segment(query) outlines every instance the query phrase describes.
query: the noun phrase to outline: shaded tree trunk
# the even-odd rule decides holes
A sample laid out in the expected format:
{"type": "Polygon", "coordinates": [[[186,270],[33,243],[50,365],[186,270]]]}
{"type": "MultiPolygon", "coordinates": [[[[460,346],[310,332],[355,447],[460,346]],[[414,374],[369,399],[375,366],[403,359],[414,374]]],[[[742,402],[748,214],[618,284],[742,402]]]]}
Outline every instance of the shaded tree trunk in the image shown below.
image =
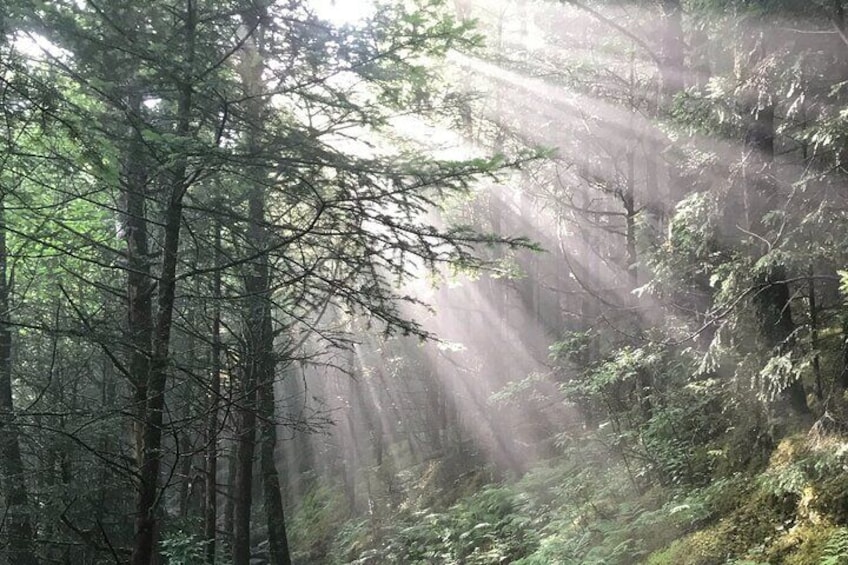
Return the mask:
{"type": "MultiPolygon", "coordinates": [[[[226,495],[223,508],[222,531],[224,545],[229,551],[233,550],[235,531],[235,503],[237,479],[238,465],[237,453],[239,425],[237,421],[233,426],[236,437],[229,449],[226,457],[227,463],[227,472],[226,495]]],[[[239,417],[237,411],[234,417],[230,416],[231,421],[239,417]]],[[[232,394],[229,401],[232,402],[232,394]]]]}
{"type": "MultiPolygon", "coordinates": [[[[745,146],[749,153],[749,169],[745,178],[748,206],[752,230],[760,230],[763,215],[777,206],[777,189],[767,178],[766,170],[772,163],[774,156],[775,122],[774,107],[770,105],[764,108],[749,110],[755,114],[745,133],[745,146]]],[[[758,293],[755,300],[758,310],[761,334],[769,347],[782,351],[791,346],[790,340],[796,328],[791,313],[791,294],[784,265],[774,263],[757,276],[755,282],[764,286],[758,293]]],[[[809,414],[804,387],[800,380],[794,380],[782,393],[791,410],[799,414],[809,414]]]]}
{"type": "MultiPolygon", "coordinates": [[[[777,351],[784,351],[791,347],[791,342],[796,327],[792,318],[790,307],[791,296],[788,284],[785,282],[786,276],[785,268],[781,265],[773,265],[757,277],[756,282],[763,287],[755,298],[760,326],[760,331],[768,346],[777,351]]],[[[795,380],[787,386],[782,395],[789,408],[797,414],[808,414],[809,410],[803,385],[800,380],[795,380]]]]}
{"type": "MultiPolygon", "coordinates": [[[[286,535],[281,489],[275,458],[277,438],[274,394],[275,362],[268,238],[264,225],[266,212],[264,170],[258,166],[249,181],[248,202],[248,253],[258,256],[246,265],[245,284],[247,310],[244,339],[247,356],[245,380],[248,386],[255,387],[258,398],[258,408],[261,415],[260,434],[260,474],[263,486],[263,504],[267,522],[271,563],[275,565],[287,565],[291,563],[286,535]]],[[[260,48],[261,40],[260,29],[244,43],[239,71],[246,94],[245,111],[251,124],[261,124],[265,113],[262,74],[265,67],[260,48]]],[[[236,496],[236,528],[234,544],[235,565],[246,565],[249,561],[249,540],[250,492],[246,490],[248,469],[246,448],[243,458],[239,456],[239,472],[245,489],[236,496]]],[[[261,151],[260,141],[256,132],[248,132],[246,142],[250,155],[259,155],[261,151]]],[[[257,13],[248,15],[246,19],[258,18],[252,23],[258,25],[262,18],[257,13]]],[[[254,429],[256,417],[244,415],[254,429]]],[[[243,447],[248,448],[250,442],[245,441],[243,447]]],[[[254,434],[253,428],[244,432],[254,434]]]]}
{"type": "Polygon", "coordinates": [[[143,449],[143,432],[142,423],[145,419],[151,350],[153,339],[153,315],[152,296],[154,282],[151,276],[146,204],[147,196],[146,186],[148,182],[145,165],[143,161],[144,143],[141,137],[140,117],[142,102],[142,95],[133,86],[128,99],[128,113],[130,120],[136,122],[131,132],[131,141],[127,149],[127,160],[125,165],[123,198],[125,202],[124,229],[127,259],[127,289],[129,353],[129,370],[134,391],[134,412],[135,420],[133,424],[136,462],[141,465],[143,449]]]}
{"type": "MultiPolygon", "coordinates": [[[[171,173],[171,187],[165,215],[163,254],[161,272],[159,279],[157,312],[147,392],[147,401],[144,422],[143,451],[136,505],[135,539],[131,561],[132,565],[148,565],[153,562],[156,542],[159,473],[162,459],[161,449],[165,392],[169,368],[170,342],[177,280],[176,273],[184,196],[188,186],[186,156],[178,156],[171,173]]],[[[185,138],[189,136],[193,90],[192,85],[187,77],[178,84],[177,124],[176,132],[179,137],[185,138]]],[[[196,21],[194,1],[188,0],[185,15],[185,37],[187,52],[187,66],[191,69],[196,21]]]]}
{"type": "MultiPolygon", "coordinates": [[[[221,317],[220,300],[222,292],[221,272],[217,269],[213,275],[212,292],[214,307],[212,323],[212,342],[210,356],[211,376],[206,429],[206,440],[204,522],[204,537],[206,541],[206,562],[210,565],[215,564],[217,532],[217,489],[219,414],[221,387],[221,317]]],[[[221,227],[218,222],[215,227],[215,257],[214,262],[216,267],[220,268],[221,258],[221,227]]]]}
{"type": "Polygon", "coordinates": [[[813,356],[812,363],[815,380],[815,391],[817,399],[821,402],[824,398],[824,389],[819,350],[819,326],[817,298],[814,275],[814,269],[811,264],[809,268],[808,289],[809,321],[810,325],[810,345],[813,351],[813,356]]]}
{"type": "Polygon", "coordinates": [[[253,488],[253,468],[256,432],[256,389],[252,371],[244,367],[242,371],[240,394],[237,400],[237,432],[235,462],[235,471],[233,479],[233,523],[232,548],[234,565],[249,565],[250,557],[250,531],[253,488]]]}
{"type": "Polygon", "coordinates": [[[30,518],[29,500],[25,477],[25,471],[19,443],[19,432],[15,420],[12,387],[12,333],[9,325],[11,312],[9,281],[7,275],[7,253],[4,204],[0,198],[0,469],[5,506],[3,510],[5,520],[0,523],[7,535],[9,563],[17,565],[38,565],[34,547],[35,536],[30,518]]]}
{"type": "MultiPolygon", "coordinates": [[[[263,486],[263,498],[269,536],[270,560],[272,565],[291,565],[280,482],[275,460],[275,454],[277,442],[273,379],[267,379],[260,387],[259,395],[260,399],[260,408],[263,418],[261,426],[261,466],[263,486]]],[[[270,316],[268,327],[270,331],[270,316]]]]}

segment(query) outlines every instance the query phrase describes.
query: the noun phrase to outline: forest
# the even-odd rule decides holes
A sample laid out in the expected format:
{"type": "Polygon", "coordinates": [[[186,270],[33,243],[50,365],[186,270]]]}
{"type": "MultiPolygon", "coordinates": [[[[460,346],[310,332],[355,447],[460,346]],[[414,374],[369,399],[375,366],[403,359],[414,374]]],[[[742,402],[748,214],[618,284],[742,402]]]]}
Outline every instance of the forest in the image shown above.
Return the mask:
{"type": "Polygon", "coordinates": [[[379,564],[532,565],[848,565],[848,18],[845,0],[2,0],[0,12],[0,565],[375,565],[379,564]]]}

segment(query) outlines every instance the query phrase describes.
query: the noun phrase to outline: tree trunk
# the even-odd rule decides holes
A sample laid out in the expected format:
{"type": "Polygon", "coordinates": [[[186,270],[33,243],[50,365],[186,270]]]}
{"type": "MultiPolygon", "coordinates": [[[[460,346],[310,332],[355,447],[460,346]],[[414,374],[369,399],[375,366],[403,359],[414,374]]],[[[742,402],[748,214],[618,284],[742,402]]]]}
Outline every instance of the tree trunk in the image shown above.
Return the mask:
{"type": "MultiPolygon", "coordinates": [[[[744,177],[748,218],[746,222],[750,230],[757,231],[762,229],[761,218],[777,205],[777,189],[768,178],[768,169],[774,158],[775,120],[774,107],[770,105],[763,108],[751,107],[747,111],[752,114],[745,132],[745,147],[748,153],[744,177]]],[[[763,287],[755,297],[759,318],[760,332],[768,347],[784,351],[791,345],[789,341],[795,330],[790,307],[791,293],[786,278],[785,266],[774,263],[756,277],[755,282],[763,287]]],[[[783,395],[790,408],[799,414],[809,414],[802,382],[795,380],[784,390],[783,395]]]]}
{"type": "MultiPolygon", "coordinates": [[[[214,302],[214,308],[212,324],[211,375],[206,432],[205,490],[204,535],[206,542],[206,560],[208,565],[215,564],[217,531],[217,472],[218,450],[219,412],[221,389],[221,317],[220,302],[222,287],[221,272],[217,269],[213,275],[212,293],[214,302]]],[[[216,268],[220,268],[221,258],[221,227],[219,223],[215,225],[214,260],[216,268]]]]}
{"type": "Polygon", "coordinates": [[[820,401],[824,400],[824,389],[819,350],[819,330],[818,309],[814,275],[815,275],[814,267],[810,264],[808,274],[808,296],[809,312],[810,334],[810,344],[812,351],[812,364],[815,381],[815,390],[817,399],[820,401]]]}
{"type": "Polygon", "coordinates": [[[156,517],[158,506],[158,480],[162,456],[161,447],[164,401],[169,365],[169,347],[176,282],[177,249],[182,213],[181,196],[182,186],[174,187],[166,222],[163,267],[159,284],[160,290],[154,348],[151,365],[151,372],[148,388],[148,400],[144,423],[143,452],[137,502],[136,535],[132,561],[132,565],[148,565],[152,559],[155,543],[156,517]]]}
{"type": "Polygon", "coordinates": [[[0,471],[5,502],[5,521],[0,523],[7,534],[9,563],[16,565],[37,565],[38,561],[33,546],[35,537],[30,519],[25,472],[19,442],[19,432],[15,422],[12,388],[12,335],[9,325],[11,312],[10,303],[10,292],[7,275],[7,254],[5,224],[5,216],[2,199],[0,201],[0,471]]]}
{"type": "Polygon", "coordinates": [[[256,423],[256,396],[255,383],[252,379],[253,371],[243,367],[241,394],[237,400],[237,441],[235,461],[235,475],[233,481],[233,565],[250,565],[250,531],[253,488],[253,466],[255,447],[256,423]]]}
{"type": "MultiPolygon", "coordinates": [[[[238,467],[238,463],[236,451],[238,443],[237,437],[227,454],[227,482],[226,495],[224,503],[222,524],[223,544],[226,549],[232,551],[234,538],[235,525],[235,512],[236,478],[238,467]]],[[[237,423],[233,426],[236,430],[236,435],[238,434],[239,424],[237,423]]],[[[230,416],[231,422],[234,417],[230,416]]],[[[237,411],[235,416],[238,417],[237,411]]]]}
{"type": "MultiPolygon", "coordinates": [[[[146,189],[147,181],[146,168],[142,157],[144,150],[140,124],[136,122],[131,132],[131,141],[127,150],[127,160],[124,171],[124,186],[123,197],[126,207],[123,230],[127,248],[127,275],[128,333],[130,348],[129,367],[134,393],[134,413],[133,432],[136,462],[141,465],[143,449],[143,434],[142,423],[145,419],[153,330],[152,297],[154,283],[150,273],[150,255],[148,243],[148,230],[146,212],[146,189]]],[[[132,86],[128,99],[128,114],[131,121],[140,122],[142,95],[132,86]]]]}
{"type": "MultiPolygon", "coordinates": [[[[258,407],[261,415],[260,434],[260,469],[263,487],[263,502],[268,528],[270,556],[272,565],[290,565],[290,560],[280,484],[275,458],[277,438],[274,394],[275,364],[273,325],[271,305],[271,282],[268,249],[268,235],[264,227],[266,213],[264,170],[259,167],[249,180],[248,207],[248,254],[258,254],[257,258],[246,265],[245,284],[247,308],[244,341],[247,352],[246,382],[258,392],[258,407]]],[[[262,74],[265,67],[260,48],[260,29],[244,43],[242,63],[239,70],[248,99],[245,103],[246,116],[251,124],[261,124],[265,113],[262,74]]],[[[246,492],[236,497],[236,505],[248,503],[236,516],[235,565],[245,565],[249,559],[249,534],[239,530],[239,522],[248,520],[240,526],[249,530],[249,497],[246,492]]],[[[258,155],[261,151],[258,136],[249,131],[245,140],[250,155],[258,155]]],[[[242,474],[242,481],[246,480],[248,461],[240,459],[239,468],[242,474]]],[[[257,17],[257,25],[262,19],[258,13],[247,17],[257,17]]],[[[249,418],[255,429],[255,416],[249,418]]]]}
{"type": "MultiPolygon", "coordinates": [[[[251,267],[254,273],[248,274],[246,288],[250,305],[250,320],[245,338],[249,354],[248,367],[253,374],[248,380],[256,384],[258,391],[259,411],[261,415],[260,434],[260,466],[263,488],[263,502],[268,528],[271,565],[291,565],[286,533],[281,488],[275,458],[277,438],[274,391],[275,367],[274,343],[272,322],[270,278],[267,254],[262,254],[251,267]]],[[[267,245],[266,236],[262,227],[265,207],[263,186],[257,184],[252,188],[249,201],[250,221],[249,237],[256,250],[261,249],[267,245]]]]}
{"type": "MultiPolygon", "coordinates": [[[[183,205],[183,198],[188,187],[187,172],[187,161],[184,155],[178,157],[171,173],[171,188],[165,215],[163,258],[159,281],[157,313],[150,368],[143,438],[143,451],[136,505],[135,539],[131,561],[132,565],[148,565],[152,563],[155,552],[157,524],[157,512],[159,504],[158,482],[162,456],[161,446],[164,402],[168,372],[170,340],[177,279],[176,272],[183,205]]],[[[183,139],[189,136],[193,89],[188,78],[178,84],[179,93],[176,134],[183,139]]],[[[188,0],[185,18],[185,28],[187,55],[187,67],[191,68],[193,57],[196,14],[193,1],[188,0]]]]}
{"type": "MultiPolygon", "coordinates": [[[[785,281],[786,277],[785,268],[781,265],[774,265],[757,277],[757,284],[762,285],[762,289],[757,295],[755,301],[759,316],[760,330],[768,346],[777,351],[784,351],[791,347],[790,341],[795,330],[795,325],[791,315],[790,304],[791,295],[788,285],[785,281]]],[[[800,380],[795,380],[787,386],[782,395],[791,410],[800,415],[809,414],[805,391],[800,380]]]]}
{"type": "MultiPolygon", "coordinates": [[[[285,501],[290,502],[296,501],[311,488],[313,471],[315,467],[315,459],[309,431],[299,430],[292,430],[292,436],[291,441],[284,444],[286,448],[284,459],[286,463],[286,492],[289,496],[285,501]]],[[[305,376],[301,367],[290,362],[287,367],[283,381],[283,396],[287,401],[290,418],[299,418],[304,415],[307,407],[307,391],[303,383],[305,376]]]]}
{"type": "MultiPolygon", "coordinates": [[[[263,486],[263,498],[269,536],[270,560],[271,565],[291,565],[280,482],[275,460],[275,455],[277,440],[273,379],[266,379],[259,388],[259,397],[260,411],[263,417],[261,427],[261,467],[263,486]]],[[[268,319],[267,329],[271,330],[270,315],[268,319]]],[[[273,367],[273,359],[271,359],[271,370],[273,367]]],[[[269,374],[273,377],[273,369],[269,374]]]]}

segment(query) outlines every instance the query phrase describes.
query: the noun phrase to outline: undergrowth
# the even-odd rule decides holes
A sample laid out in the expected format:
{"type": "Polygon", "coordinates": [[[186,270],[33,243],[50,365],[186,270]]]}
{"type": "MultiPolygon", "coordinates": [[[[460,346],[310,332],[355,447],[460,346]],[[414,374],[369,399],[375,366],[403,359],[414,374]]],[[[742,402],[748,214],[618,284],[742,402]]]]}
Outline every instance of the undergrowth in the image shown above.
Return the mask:
{"type": "Polygon", "coordinates": [[[442,463],[431,461],[404,472],[406,503],[387,516],[385,508],[340,524],[338,517],[345,514],[343,494],[325,486],[315,488],[295,514],[293,540],[299,563],[410,564],[622,565],[642,563],[650,565],[848,565],[848,443],[838,439],[814,442],[805,436],[791,436],[779,443],[759,469],[739,471],[692,484],[645,487],[622,462],[611,457],[602,445],[573,444],[559,457],[538,464],[521,478],[488,483],[495,475],[484,470],[448,478],[435,467],[442,463]]]}

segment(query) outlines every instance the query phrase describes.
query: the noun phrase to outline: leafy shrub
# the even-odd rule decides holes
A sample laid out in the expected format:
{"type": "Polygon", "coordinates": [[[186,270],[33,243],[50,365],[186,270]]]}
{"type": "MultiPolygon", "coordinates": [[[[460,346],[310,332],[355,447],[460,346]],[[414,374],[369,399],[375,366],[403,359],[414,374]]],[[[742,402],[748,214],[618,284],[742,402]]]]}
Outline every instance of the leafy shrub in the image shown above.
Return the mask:
{"type": "Polygon", "coordinates": [[[825,478],[816,484],[816,495],[810,505],[813,510],[817,511],[830,518],[834,522],[838,524],[848,524],[848,477],[843,471],[827,478],[825,478]]]}
{"type": "Polygon", "coordinates": [[[160,546],[162,551],[162,555],[166,558],[168,565],[202,565],[206,563],[205,558],[205,552],[206,542],[198,536],[188,533],[182,530],[179,530],[172,533],[160,542],[160,546]]]}
{"type": "Polygon", "coordinates": [[[329,555],[333,557],[333,563],[346,563],[355,559],[366,552],[373,532],[368,520],[349,520],[343,526],[333,539],[332,548],[329,555]]]}
{"type": "Polygon", "coordinates": [[[508,562],[512,562],[531,551],[537,542],[531,526],[531,519],[524,507],[526,499],[510,488],[501,486],[489,486],[442,512],[424,511],[411,513],[395,521],[395,525],[383,533],[384,543],[382,547],[363,552],[356,563],[384,562],[405,563],[461,563],[470,565],[508,562]]]}
{"type": "Polygon", "coordinates": [[[307,492],[294,512],[287,526],[293,552],[296,561],[309,561],[315,559],[322,558],[327,555],[341,520],[348,516],[349,510],[344,494],[339,488],[333,488],[320,483],[315,483],[307,492]]]}

